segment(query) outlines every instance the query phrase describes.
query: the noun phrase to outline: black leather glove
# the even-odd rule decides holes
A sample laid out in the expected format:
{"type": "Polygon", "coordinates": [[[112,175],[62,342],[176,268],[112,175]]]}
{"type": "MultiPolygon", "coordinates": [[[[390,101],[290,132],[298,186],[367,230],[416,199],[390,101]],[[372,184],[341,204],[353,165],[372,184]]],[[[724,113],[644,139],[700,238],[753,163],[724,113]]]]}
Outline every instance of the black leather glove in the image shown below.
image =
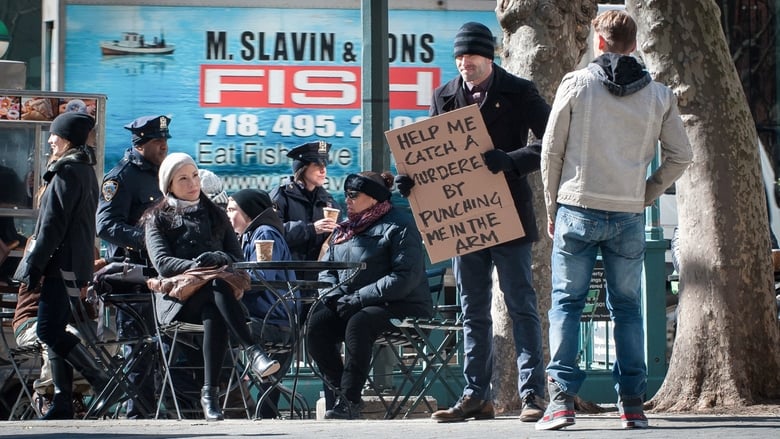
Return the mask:
{"type": "Polygon", "coordinates": [[[337,313],[337,301],[346,294],[341,290],[337,290],[321,297],[320,300],[324,306],[330,309],[335,313],[337,313]]]}
{"type": "Polygon", "coordinates": [[[487,150],[483,155],[484,161],[489,170],[493,173],[512,171],[515,170],[515,165],[514,161],[506,151],[498,149],[487,150]]]}
{"type": "Polygon", "coordinates": [[[340,317],[344,320],[348,320],[350,318],[362,308],[359,296],[356,294],[349,294],[339,298],[336,305],[336,311],[340,317]]]}
{"type": "Polygon", "coordinates": [[[339,298],[348,294],[349,294],[348,290],[346,285],[342,285],[336,289],[328,291],[328,293],[320,296],[320,301],[329,308],[336,312],[336,304],[339,298]]]}
{"type": "Polygon", "coordinates": [[[212,252],[205,252],[198,256],[195,260],[199,267],[209,267],[229,265],[230,261],[228,257],[224,252],[218,251],[212,252]]]}
{"type": "Polygon", "coordinates": [[[405,198],[409,196],[411,189],[416,185],[413,179],[407,175],[400,174],[395,177],[394,181],[398,189],[401,196],[405,198]]]}

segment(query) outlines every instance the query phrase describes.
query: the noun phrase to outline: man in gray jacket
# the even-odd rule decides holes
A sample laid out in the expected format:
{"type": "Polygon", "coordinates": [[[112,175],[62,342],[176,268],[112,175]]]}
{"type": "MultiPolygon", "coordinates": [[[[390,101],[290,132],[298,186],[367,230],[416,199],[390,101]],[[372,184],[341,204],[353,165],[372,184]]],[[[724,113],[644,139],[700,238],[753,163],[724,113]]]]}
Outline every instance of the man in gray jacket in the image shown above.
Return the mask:
{"type": "Polygon", "coordinates": [[[641,277],[645,250],[644,209],[682,174],[692,159],[692,152],[673,93],[669,88],[652,80],[636,59],[630,56],[636,46],[636,22],[623,11],[611,10],[594,18],[594,43],[601,54],[585,68],[566,75],[558,89],[543,140],[541,165],[548,219],[548,233],[553,239],[552,262],[552,289],[549,337],[551,360],[547,368],[550,403],[543,417],[536,424],[536,430],[558,429],[574,424],[574,398],[586,377],[577,362],[580,320],[597,254],[601,250],[607,284],[607,303],[614,326],[616,361],[614,367],[619,409],[623,428],[645,428],[649,425],[642,409],[646,386],[646,371],[641,299],[641,277]],[[662,164],[648,178],[647,169],[661,140],[662,164]]]}

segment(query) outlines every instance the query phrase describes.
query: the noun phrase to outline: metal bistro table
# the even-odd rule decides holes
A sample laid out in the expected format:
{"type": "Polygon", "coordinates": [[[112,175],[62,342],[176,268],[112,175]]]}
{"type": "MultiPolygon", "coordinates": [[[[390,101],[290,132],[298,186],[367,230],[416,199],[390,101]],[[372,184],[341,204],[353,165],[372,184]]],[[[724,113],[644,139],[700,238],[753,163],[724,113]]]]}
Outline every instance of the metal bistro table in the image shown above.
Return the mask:
{"type": "MultiPolygon", "coordinates": [[[[290,405],[290,418],[294,417],[295,400],[302,359],[310,367],[313,373],[323,379],[318,370],[310,363],[307,351],[303,348],[307,333],[307,324],[301,324],[301,317],[297,311],[301,304],[307,301],[313,303],[308,312],[311,314],[320,298],[331,293],[352,280],[365,266],[365,262],[319,261],[290,261],[273,261],[239,262],[232,264],[233,268],[254,272],[252,288],[257,289],[261,288],[269,291],[277,296],[277,301],[292,318],[290,322],[293,336],[292,346],[295,362],[293,377],[292,395],[290,405]],[[340,271],[339,282],[335,284],[327,282],[308,280],[288,280],[278,281],[266,280],[259,272],[265,270],[293,271],[297,272],[306,271],[316,272],[336,270],[340,271]],[[310,296],[299,296],[300,291],[318,290],[320,295],[310,296]],[[290,303],[295,303],[294,309],[290,308],[290,303]]],[[[275,387],[279,386],[286,373],[274,381],[258,400],[255,412],[256,419],[264,401],[275,387]]],[[[308,315],[305,321],[309,322],[308,315]]]]}

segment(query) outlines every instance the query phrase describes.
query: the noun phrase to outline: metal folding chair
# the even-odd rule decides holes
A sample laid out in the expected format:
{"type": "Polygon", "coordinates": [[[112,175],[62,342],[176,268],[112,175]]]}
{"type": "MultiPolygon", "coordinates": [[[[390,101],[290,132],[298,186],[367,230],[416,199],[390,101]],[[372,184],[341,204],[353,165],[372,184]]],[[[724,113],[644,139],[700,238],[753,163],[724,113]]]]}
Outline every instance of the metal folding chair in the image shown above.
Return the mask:
{"type": "Polygon", "coordinates": [[[16,393],[15,400],[10,405],[6,405],[6,399],[1,400],[8,415],[7,420],[17,420],[34,419],[41,416],[37,403],[33,397],[32,384],[40,375],[40,369],[42,361],[41,354],[41,345],[37,342],[29,345],[18,346],[14,339],[8,340],[11,336],[6,332],[12,332],[11,324],[16,306],[17,300],[18,286],[1,286],[0,291],[2,298],[0,305],[0,330],[5,357],[0,358],[0,362],[8,362],[3,368],[10,368],[12,373],[8,374],[1,387],[3,393],[12,392],[16,393]],[[16,385],[20,389],[15,392],[16,385]]]}
{"type": "Polygon", "coordinates": [[[291,417],[295,416],[300,419],[308,418],[311,411],[308,403],[304,397],[296,391],[296,386],[290,388],[282,384],[282,381],[291,370],[293,363],[299,361],[298,342],[298,333],[299,305],[295,297],[284,297],[273,288],[270,292],[276,296],[276,302],[266,317],[262,321],[260,333],[252,336],[262,342],[264,350],[270,357],[278,360],[281,366],[280,371],[273,375],[264,379],[252,374],[244,363],[242,355],[239,357],[238,366],[242,377],[248,377],[251,386],[257,391],[258,398],[255,406],[254,419],[260,418],[260,412],[264,404],[269,404],[274,410],[276,417],[283,417],[282,410],[269,398],[275,389],[280,393],[280,400],[284,398],[289,405],[291,417]],[[276,307],[283,307],[288,317],[287,326],[289,330],[289,337],[286,343],[268,341],[264,336],[265,330],[269,324],[267,316],[272,314],[276,307]]]}
{"type": "MultiPolygon", "coordinates": [[[[199,403],[200,394],[197,398],[191,397],[186,400],[190,408],[182,408],[182,403],[185,399],[181,392],[177,392],[173,372],[180,372],[202,370],[203,366],[201,359],[181,362],[180,354],[184,348],[200,354],[202,348],[200,341],[204,333],[204,325],[177,321],[166,323],[161,323],[155,319],[155,337],[160,355],[163,375],[155,413],[155,419],[159,418],[164,406],[172,404],[176,414],[176,418],[180,420],[187,414],[201,418],[203,413],[199,403]]],[[[232,347],[229,351],[229,362],[224,369],[229,373],[227,385],[220,391],[220,396],[223,400],[223,412],[228,410],[229,394],[238,389],[247,419],[251,419],[251,412],[247,403],[249,396],[241,382],[243,374],[238,371],[244,370],[239,356],[232,347]]],[[[157,301],[152,299],[153,307],[157,307],[157,301]]],[[[155,308],[154,315],[158,315],[155,308]]]]}
{"type": "MultiPolygon", "coordinates": [[[[451,399],[457,400],[461,392],[460,388],[455,387],[460,381],[450,368],[450,363],[459,350],[462,343],[462,324],[459,305],[442,305],[445,269],[437,268],[426,271],[434,305],[434,315],[430,318],[407,318],[403,320],[394,319],[390,321],[396,328],[384,333],[375,344],[379,346],[389,346],[396,357],[400,381],[396,386],[396,391],[389,395],[376,392],[386,410],[385,419],[392,419],[402,413],[405,418],[411,415],[422,402],[430,412],[437,410],[426,398],[434,384],[440,383],[451,399]]],[[[373,386],[373,380],[369,376],[369,386],[373,386]]]]}
{"type": "MultiPolygon", "coordinates": [[[[101,331],[103,323],[91,318],[86,306],[87,301],[94,305],[95,300],[103,300],[105,305],[107,298],[88,291],[86,300],[82,300],[82,294],[70,272],[61,272],[70,298],[70,304],[73,317],[73,324],[81,335],[83,343],[99,365],[103,367],[110,379],[103,389],[93,389],[94,396],[88,404],[85,419],[109,415],[114,418],[118,417],[122,403],[132,398],[138,400],[139,393],[135,385],[128,379],[128,374],[152,358],[154,342],[148,330],[143,330],[140,337],[129,339],[120,339],[111,332],[101,331]],[[137,344],[139,348],[131,358],[123,358],[118,352],[120,346],[129,343],[137,344]],[[103,403],[110,400],[118,403],[109,407],[103,403]],[[118,393],[122,396],[114,397],[118,393]]],[[[133,297],[138,301],[149,301],[149,294],[133,297]]],[[[136,265],[124,271],[125,276],[130,275],[130,271],[141,268],[136,265]]],[[[123,295],[122,301],[130,300],[128,295],[123,295]]],[[[143,320],[139,318],[137,323],[143,326],[143,320]]],[[[121,303],[118,299],[113,303],[121,303]]]]}

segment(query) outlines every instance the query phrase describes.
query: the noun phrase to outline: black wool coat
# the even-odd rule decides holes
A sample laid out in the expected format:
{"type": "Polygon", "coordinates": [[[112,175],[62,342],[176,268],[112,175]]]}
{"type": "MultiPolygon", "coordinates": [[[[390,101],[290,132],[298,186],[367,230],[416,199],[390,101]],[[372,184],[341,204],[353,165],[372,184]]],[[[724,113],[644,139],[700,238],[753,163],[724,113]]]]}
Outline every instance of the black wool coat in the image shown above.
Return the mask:
{"type": "MultiPolygon", "coordinates": [[[[36,240],[35,245],[26,257],[28,266],[33,266],[47,277],[62,278],[60,270],[73,272],[80,284],[85,284],[92,279],[96,230],[95,217],[99,193],[98,184],[94,169],[95,159],[91,148],[86,145],[68,150],[63,157],[49,165],[44,175],[45,189],[40,201],[39,212],[35,230],[36,240]]],[[[22,275],[20,280],[29,279],[29,270],[22,275]]]]}
{"type": "MultiPolygon", "coordinates": [[[[494,147],[506,151],[515,162],[516,170],[504,173],[507,182],[526,234],[519,242],[535,242],[539,237],[533,206],[533,195],[526,175],[540,169],[541,144],[527,145],[528,133],[530,129],[538,139],[542,139],[550,111],[550,107],[531,81],[514,76],[499,66],[494,64],[492,81],[480,110],[494,147]]],[[[463,79],[459,76],[435,90],[430,111],[431,116],[442,114],[469,105],[466,99],[463,79]]]]}

